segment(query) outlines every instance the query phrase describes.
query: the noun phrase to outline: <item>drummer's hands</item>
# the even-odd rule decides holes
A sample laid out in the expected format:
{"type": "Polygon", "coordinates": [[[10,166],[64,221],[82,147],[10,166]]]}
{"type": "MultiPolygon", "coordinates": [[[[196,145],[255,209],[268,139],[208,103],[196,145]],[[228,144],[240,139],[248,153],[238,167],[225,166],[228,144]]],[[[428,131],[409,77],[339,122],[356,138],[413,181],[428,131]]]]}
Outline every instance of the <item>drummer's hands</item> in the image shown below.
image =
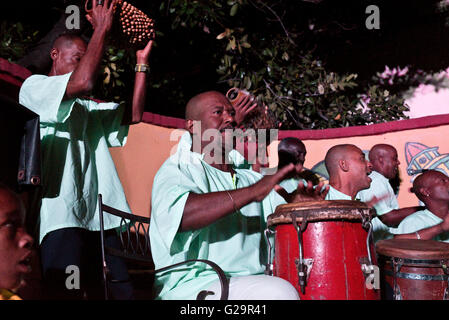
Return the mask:
{"type": "Polygon", "coordinates": [[[389,194],[387,193],[379,197],[373,196],[373,197],[370,201],[366,201],[365,204],[370,207],[373,207],[378,203],[388,198],[389,198],[389,194]]]}
{"type": "Polygon", "coordinates": [[[251,187],[254,190],[250,191],[254,194],[253,201],[257,202],[262,200],[283,180],[291,173],[302,169],[302,165],[295,165],[291,162],[290,164],[277,171],[274,175],[267,175],[265,176],[251,187]]]}
{"type": "Polygon", "coordinates": [[[324,182],[320,182],[315,188],[310,180],[308,181],[306,186],[303,181],[299,181],[298,187],[295,191],[291,193],[287,193],[286,190],[279,186],[276,187],[276,191],[289,203],[301,202],[302,201],[321,200],[325,200],[326,195],[329,191],[329,185],[324,186],[324,182]]]}
{"type": "Polygon", "coordinates": [[[101,5],[98,4],[100,0],[93,0],[92,11],[86,14],[86,19],[91,23],[93,30],[101,29],[105,32],[109,32],[112,26],[114,15],[115,6],[116,0],[104,0],[104,3],[101,5]]]}

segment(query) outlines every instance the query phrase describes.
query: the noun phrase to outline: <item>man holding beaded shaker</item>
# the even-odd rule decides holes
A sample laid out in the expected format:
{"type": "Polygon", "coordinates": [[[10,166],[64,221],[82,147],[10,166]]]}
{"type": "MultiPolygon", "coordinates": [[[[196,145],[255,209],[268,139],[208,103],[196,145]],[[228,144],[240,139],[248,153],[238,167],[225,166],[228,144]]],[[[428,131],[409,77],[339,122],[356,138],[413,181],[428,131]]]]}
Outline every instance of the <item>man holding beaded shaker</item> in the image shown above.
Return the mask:
{"type": "MultiPolygon", "coordinates": [[[[108,148],[122,146],[126,143],[129,125],[141,122],[144,109],[149,56],[153,43],[152,39],[143,49],[136,52],[137,62],[132,104],[127,106],[114,103],[98,103],[85,97],[94,87],[107,39],[114,21],[115,0],[93,1],[93,7],[86,17],[93,27],[93,34],[87,45],[81,37],[71,34],[63,34],[56,39],[50,52],[52,66],[48,75],[33,75],[24,82],[19,95],[20,103],[40,115],[43,162],[43,192],[39,223],[39,242],[45,293],[48,299],[100,299],[104,297],[102,284],[99,221],[97,195],[101,192],[105,203],[124,211],[131,212],[108,148]],[[65,283],[69,274],[65,272],[70,265],[79,268],[80,288],[68,288],[65,283]]],[[[124,260],[109,257],[108,266],[113,277],[123,281],[110,288],[109,296],[114,299],[133,299],[133,289],[128,281],[128,274],[124,260]]],[[[115,230],[120,224],[119,218],[105,216],[106,242],[110,245],[119,245],[115,230]]]]}

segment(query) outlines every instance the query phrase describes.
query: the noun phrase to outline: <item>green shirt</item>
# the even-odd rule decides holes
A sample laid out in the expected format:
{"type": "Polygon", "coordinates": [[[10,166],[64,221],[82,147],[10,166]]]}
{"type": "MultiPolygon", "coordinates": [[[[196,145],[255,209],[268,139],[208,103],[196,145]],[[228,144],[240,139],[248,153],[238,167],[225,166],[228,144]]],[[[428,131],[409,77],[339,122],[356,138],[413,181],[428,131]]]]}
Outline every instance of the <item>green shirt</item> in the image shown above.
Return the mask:
{"type": "MultiPolygon", "coordinates": [[[[43,189],[43,196],[40,214],[40,230],[39,241],[41,242],[47,233],[61,228],[76,227],[92,230],[100,230],[97,195],[102,194],[104,203],[121,210],[129,212],[129,207],[111,156],[108,147],[124,146],[129,126],[122,126],[123,107],[115,103],[100,103],[84,99],[63,99],[71,73],[63,75],[57,76],[34,75],[26,79],[21,88],[19,96],[20,103],[40,116],[40,128],[43,171],[42,175],[43,189]]],[[[108,214],[105,218],[105,230],[121,225],[118,218],[108,214]]]]}
{"type": "MultiPolygon", "coordinates": [[[[437,216],[427,209],[418,211],[410,215],[403,219],[397,228],[390,228],[390,232],[394,234],[404,234],[411,233],[434,226],[443,222],[443,220],[437,216]]],[[[433,238],[433,240],[440,241],[449,242],[449,232],[445,232],[433,238]]]]}
{"type": "MultiPolygon", "coordinates": [[[[398,202],[395,194],[390,184],[388,179],[381,174],[373,170],[369,177],[372,179],[370,186],[368,189],[361,190],[356,197],[364,202],[368,202],[372,200],[375,195],[379,199],[386,197],[374,205],[377,215],[382,215],[399,208],[398,202]]],[[[392,238],[389,227],[382,222],[378,217],[372,218],[374,242],[375,241],[392,238]]]]}
{"type": "MultiPolygon", "coordinates": [[[[219,170],[207,164],[203,159],[204,155],[190,151],[192,143],[190,134],[186,132],[181,138],[176,151],[160,168],[155,177],[152,192],[152,207],[150,229],[151,249],[156,268],[159,268],[189,259],[208,259],[218,264],[229,277],[262,274],[267,260],[266,244],[262,233],[266,228],[266,217],[274,212],[277,205],[286,203],[274,190],[261,202],[254,202],[204,228],[192,231],[178,232],[183,214],[185,204],[190,192],[200,194],[246,187],[256,183],[263,176],[251,170],[235,167],[235,183],[230,173],[219,170]]],[[[214,281],[218,279],[216,273],[207,265],[203,263],[181,267],[156,276],[156,290],[160,299],[195,299],[199,291],[204,290],[214,281]]],[[[231,163],[243,163],[241,155],[234,150],[230,152],[231,163]]],[[[211,202],[210,206],[217,205],[211,202]]]]}
{"type": "Polygon", "coordinates": [[[369,202],[375,195],[378,199],[385,198],[375,204],[374,207],[378,215],[382,215],[389,212],[393,210],[399,209],[398,201],[394,192],[390,184],[388,179],[381,174],[375,171],[373,171],[369,176],[372,180],[369,188],[364,190],[360,191],[357,196],[361,201],[365,202],[369,202]]]}

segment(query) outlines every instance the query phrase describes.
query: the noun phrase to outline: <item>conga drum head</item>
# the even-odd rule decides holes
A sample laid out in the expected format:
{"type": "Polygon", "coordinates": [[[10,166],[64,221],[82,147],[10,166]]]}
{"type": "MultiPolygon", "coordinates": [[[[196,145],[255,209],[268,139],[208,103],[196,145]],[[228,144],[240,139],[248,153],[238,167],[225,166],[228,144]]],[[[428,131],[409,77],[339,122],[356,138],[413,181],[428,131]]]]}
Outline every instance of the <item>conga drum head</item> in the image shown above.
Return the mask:
{"type": "Polygon", "coordinates": [[[363,221],[366,219],[371,220],[374,212],[372,208],[368,206],[364,203],[359,201],[345,200],[323,200],[319,201],[308,201],[278,205],[274,213],[268,216],[267,221],[268,227],[284,223],[292,223],[292,213],[296,218],[296,222],[301,223],[306,220],[308,222],[332,220],[342,220],[363,221]]]}
{"type": "Polygon", "coordinates": [[[449,243],[439,241],[429,240],[407,239],[389,239],[376,242],[376,252],[381,255],[390,257],[394,257],[406,259],[433,260],[449,259],[449,243]]]}

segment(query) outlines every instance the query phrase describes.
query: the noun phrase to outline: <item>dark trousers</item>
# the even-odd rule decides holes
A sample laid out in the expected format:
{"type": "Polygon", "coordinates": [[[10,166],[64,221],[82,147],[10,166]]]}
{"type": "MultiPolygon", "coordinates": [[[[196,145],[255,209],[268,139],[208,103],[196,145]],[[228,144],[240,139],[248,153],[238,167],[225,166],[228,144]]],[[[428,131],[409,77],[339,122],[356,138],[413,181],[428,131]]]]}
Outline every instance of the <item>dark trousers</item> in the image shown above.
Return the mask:
{"type": "MultiPolygon", "coordinates": [[[[79,228],[65,228],[48,233],[43,240],[40,251],[42,267],[44,294],[47,299],[63,300],[72,299],[87,299],[92,300],[104,299],[104,288],[102,272],[102,262],[100,236],[100,231],[90,231],[79,228]]],[[[110,299],[118,299],[123,300],[133,299],[133,289],[130,282],[126,264],[124,260],[118,257],[106,256],[106,262],[112,278],[121,282],[110,284],[108,294],[110,299]]],[[[105,244],[119,249],[120,243],[115,230],[107,230],[105,234],[105,244]]]]}

